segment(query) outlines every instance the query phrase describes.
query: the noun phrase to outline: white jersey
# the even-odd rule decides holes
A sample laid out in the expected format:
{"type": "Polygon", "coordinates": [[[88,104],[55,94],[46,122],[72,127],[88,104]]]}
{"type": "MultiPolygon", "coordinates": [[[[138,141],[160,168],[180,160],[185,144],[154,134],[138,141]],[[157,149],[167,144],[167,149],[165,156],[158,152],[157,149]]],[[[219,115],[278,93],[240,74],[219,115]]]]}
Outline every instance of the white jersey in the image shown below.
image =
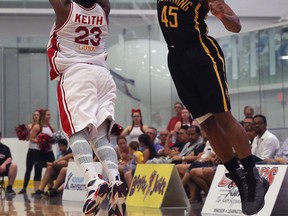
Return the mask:
{"type": "Polygon", "coordinates": [[[73,65],[79,63],[86,63],[106,67],[107,52],[106,51],[105,44],[108,33],[108,24],[104,10],[96,3],[92,8],[85,8],[74,2],[70,5],[70,11],[66,22],[60,27],[57,30],[54,23],[50,35],[50,39],[47,47],[49,63],[51,68],[50,73],[50,77],[52,80],[58,77],[64,70],[73,65]]]}

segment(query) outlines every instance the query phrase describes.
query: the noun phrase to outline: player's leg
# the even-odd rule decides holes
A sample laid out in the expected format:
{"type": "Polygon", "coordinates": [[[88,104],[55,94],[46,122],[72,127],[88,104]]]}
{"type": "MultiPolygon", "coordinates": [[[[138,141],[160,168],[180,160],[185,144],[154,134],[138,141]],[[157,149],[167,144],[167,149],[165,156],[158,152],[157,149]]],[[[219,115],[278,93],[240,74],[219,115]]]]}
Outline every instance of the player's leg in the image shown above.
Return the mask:
{"type": "Polygon", "coordinates": [[[97,138],[91,144],[95,153],[100,161],[107,176],[111,189],[109,200],[109,215],[116,215],[123,216],[126,211],[125,199],[126,201],[127,190],[126,186],[120,179],[120,175],[118,169],[118,164],[116,151],[109,141],[107,132],[110,126],[109,120],[105,120],[97,129],[97,138]]]}
{"type": "Polygon", "coordinates": [[[82,172],[85,178],[87,190],[87,196],[83,208],[83,214],[97,213],[99,211],[101,203],[102,203],[110,191],[109,186],[107,182],[99,178],[95,167],[93,163],[93,153],[91,148],[87,140],[88,140],[87,132],[84,128],[84,130],[77,132],[70,137],[70,144],[74,157],[76,163],[82,172]]]}

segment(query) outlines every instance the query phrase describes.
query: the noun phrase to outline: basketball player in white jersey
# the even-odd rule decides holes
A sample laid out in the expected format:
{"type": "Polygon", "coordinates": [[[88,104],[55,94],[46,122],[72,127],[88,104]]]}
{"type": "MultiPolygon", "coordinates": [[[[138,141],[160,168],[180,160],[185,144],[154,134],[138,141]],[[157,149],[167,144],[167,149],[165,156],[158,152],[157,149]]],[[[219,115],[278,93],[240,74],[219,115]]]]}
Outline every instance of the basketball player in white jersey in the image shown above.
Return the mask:
{"type": "Polygon", "coordinates": [[[84,214],[94,213],[96,215],[99,210],[101,204],[108,195],[109,200],[109,215],[117,215],[121,216],[125,215],[126,186],[120,180],[120,176],[118,170],[116,153],[109,141],[109,135],[114,122],[114,109],[116,97],[116,86],[109,71],[106,67],[106,60],[107,56],[105,44],[108,33],[108,17],[110,10],[110,5],[109,0],[75,0],[72,2],[69,0],[49,0],[56,14],[56,21],[51,31],[50,40],[47,48],[49,61],[51,67],[50,78],[58,80],[57,94],[58,100],[58,106],[63,130],[69,138],[69,143],[73,152],[75,161],[83,172],[87,186],[87,197],[83,209],[84,214]],[[100,179],[93,165],[92,148],[100,160],[109,182],[100,179]]]}

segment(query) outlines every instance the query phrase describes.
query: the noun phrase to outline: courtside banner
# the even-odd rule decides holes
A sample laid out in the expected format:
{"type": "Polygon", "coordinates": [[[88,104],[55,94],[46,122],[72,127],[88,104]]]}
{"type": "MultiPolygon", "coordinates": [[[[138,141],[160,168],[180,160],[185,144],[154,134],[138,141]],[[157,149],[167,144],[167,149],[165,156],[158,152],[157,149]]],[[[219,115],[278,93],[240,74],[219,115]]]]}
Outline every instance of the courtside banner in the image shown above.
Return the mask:
{"type": "MultiPolygon", "coordinates": [[[[214,178],[201,213],[204,215],[243,215],[241,208],[241,202],[239,193],[237,187],[225,175],[227,171],[223,165],[218,165],[214,178]]],[[[287,169],[287,165],[269,164],[265,165],[257,165],[260,175],[266,178],[269,182],[270,186],[265,198],[265,205],[261,211],[259,211],[257,215],[262,216],[271,215],[273,209],[276,205],[276,199],[279,204],[285,200],[286,203],[287,199],[287,175],[286,176],[287,169]],[[282,186],[286,185],[285,187],[282,186]]],[[[275,210],[277,211],[281,211],[281,207],[283,210],[283,205],[279,205],[275,210]]]]}
{"type": "MultiPolygon", "coordinates": [[[[84,201],[86,197],[86,189],[85,180],[83,175],[81,171],[78,167],[75,161],[69,161],[67,172],[64,185],[64,190],[62,198],[63,200],[76,201],[84,201]]],[[[102,166],[100,162],[94,162],[94,165],[98,173],[101,174],[102,172],[102,166]]]]}
{"type": "Polygon", "coordinates": [[[134,176],[128,193],[127,198],[126,204],[129,206],[157,208],[170,206],[171,207],[187,207],[189,203],[183,187],[181,181],[174,164],[138,164],[136,168],[134,176]]]}

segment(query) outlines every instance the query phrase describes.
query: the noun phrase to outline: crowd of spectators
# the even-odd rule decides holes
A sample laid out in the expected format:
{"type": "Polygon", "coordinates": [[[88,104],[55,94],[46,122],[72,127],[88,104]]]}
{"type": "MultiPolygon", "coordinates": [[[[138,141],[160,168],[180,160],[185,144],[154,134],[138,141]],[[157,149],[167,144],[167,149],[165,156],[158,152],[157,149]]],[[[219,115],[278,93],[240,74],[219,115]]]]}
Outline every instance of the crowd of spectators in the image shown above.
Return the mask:
{"type": "MultiPolygon", "coordinates": [[[[116,139],[115,147],[118,159],[118,166],[122,180],[130,187],[137,164],[174,164],[191,203],[202,202],[202,195],[208,193],[211,184],[217,167],[221,162],[215,154],[199,124],[193,119],[190,113],[180,102],[175,102],[174,107],[175,115],[168,121],[167,126],[159,131],[154,127],[145,125],[142,120],[142,114],[140,109],[131,110],[132,124],[123,129],[123,127],[116,139]]],[[[268,128],[268,123],[266,117],[261,114],[254,115],[254,109],[250,106],[245,106],[243,113],[245,117],[239,123],[243,126],[249,138],[253,155],[257,163],[277,163],[286,164],[288,160],[288,139],[281,145],[278,139],[268,128]]],[[[73,155],[66,139],[58,140],[60,156],[54,160],[48,160],[46,155],[42,161],[36,158],[34,151],[37,154],[40,149],[34,148],[34,150],[28,147],[28,153],[33,156],[32,164],[28,164],[27,171],[25,175],[25,183],[23,188],[19,193],[26,193],[26,189],[30,176],[32,166],[38,167],[46,169],[40,184],[34,187],[34,196],[48,196],[53,197],[62,193],[69,160],[73,160],[73,155]]],[[[12,156],[9,148],[0,142],[0,175],[8,176],[8,185],[6,191],[7,194],[16,195],[13,186],[17,172],[17,165],[12,162],[12,156]]],[[[36,136],[40,133],[50,133],[54,131],[49,123],[49,119],[46,115],[46,121],[40,123],[34,122],[32,127],[30,124],[30,132],[26,139],[35,144],[39,143],[36,136]],[[35,132],[35,125],[39,124],[36,128],[39,132],[35,132]],[[34,131],[31,137],[31,128],[34,128],[34,131]]],[[[49,149],[45,154],[51,154],[49,149]]],[[[39,181],[39,178],[34,179],[34,181],[39,181]]]]}

